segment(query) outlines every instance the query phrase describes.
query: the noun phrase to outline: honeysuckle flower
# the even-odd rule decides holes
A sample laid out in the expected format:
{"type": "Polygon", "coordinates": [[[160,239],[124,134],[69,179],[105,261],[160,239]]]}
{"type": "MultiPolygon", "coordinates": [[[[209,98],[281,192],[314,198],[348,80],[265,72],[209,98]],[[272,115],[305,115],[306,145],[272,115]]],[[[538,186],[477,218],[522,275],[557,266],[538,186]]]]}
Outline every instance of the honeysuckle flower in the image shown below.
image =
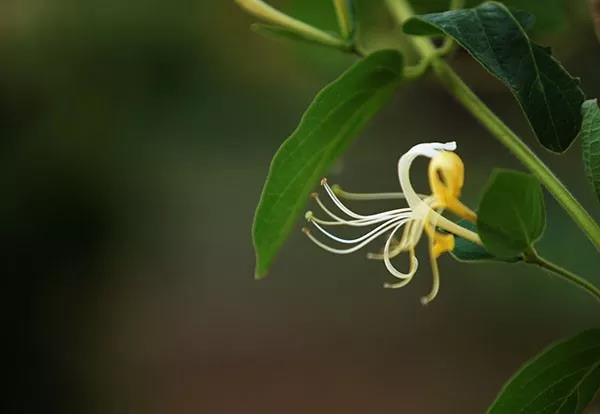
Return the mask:
{"type": "Polygon", "coordinates": [[[336,186],[330,186],[325,178],[321,181],[321,185],[333,203],[342,214],[336,214],[325,205],[316,192],[312,195],[318,205],[329,218],[319,219],[312,211],[308,211],[305,216],[308,222],[323,235],[341,245],[350,245],[345,248],[331,246],[316,238],[307,227],[302,230],[318,246],[330,252],[338,254],[348,254],[358,251],[383,235],[387,235],[383,250],[379,253],[368,253],[368,258],[382,260],[390,273],[399,280],[395,283],[385,283],[385,288],[400,288],[410,283],[418,268],[419,263],[414,250],[424,233],[428,236],[433,282],[431,292],[420,300],[425,305],[435,298],[439,290],[439,272],[437,260],[441,255],[454,249],[455,235],[480,244],[481,242],[477,234],[451,221],[441,214],[445,209],[469,221],[476,221],[476,214],[459,200],[464,181],[464,165],[459,156],[453,152],[456,148],[455,142],[446,143],[426,143],[415,145],[398,160],[398,175],[402,193],[381,193],[363,194],[349,193],[336,186]],[[359,214],[352,210],[340,200],[376,200],[405,199],[407,207],[395,209],[374,214],[359,214]],[[430,158],[428,173],[431,195],[416,194],[410,179],[410,170],[413,162],[419,155],[430,158]],[[360,237],[349,239],[340,237],[330,232],[327,228],[332,226],[373,227],[360,237]],[[409,267],[407,272],[401,271],[394,266],[392,259],[405,252],[409,254],[409,267]],[[402,236],[398,235],[403,228],[402,236]]]}

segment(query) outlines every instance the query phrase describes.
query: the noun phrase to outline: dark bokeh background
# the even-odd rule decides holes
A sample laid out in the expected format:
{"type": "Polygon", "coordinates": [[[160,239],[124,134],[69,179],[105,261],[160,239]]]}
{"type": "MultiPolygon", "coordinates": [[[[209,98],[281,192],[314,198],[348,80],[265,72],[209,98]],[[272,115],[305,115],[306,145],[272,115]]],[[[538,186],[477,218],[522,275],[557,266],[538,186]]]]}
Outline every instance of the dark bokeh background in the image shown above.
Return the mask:
{"type": "MultiPolygon", "coordinates": [[[[145,413],[481,413],[517,367],[551,341],[598,324],[598,307],[588,296],[536,269],[509,265],[463,265],[446,256],[441,260],[442,288],[439,298],[425,309],[418,300],[431,286],[429,269],[424,265],[411,285],[397,292],[381,289],[388,276],[382,264],[368,261],[360,254],[343,258],[320,251],[295,231],[266,281],[254,282],[250,225],[271,157],[317,91],[352,62],[354,58],[318,48],[261,38],[247,30],[251,20],[227,0],[164,1],[146,0],[3,0],[0,4],[0,232],[2,243],[4,342],[7,346],[8,412],[145,413]]],[[[399,155],[416,142],[456,138],[467,168],[465,200],[473,206],[493,166],[521,168],[511,156],[430,79],[403,87],[391,104],[378,116],[335,169],[332,180],[358,192],[396,190],[395,163],[399,155]]],[[[562,159],[544,152],[533,139],[511,95],[460,52],[452,62],[485,99],[536,148],[598,219],[600,210],[582,171],[578,143],[562,159]]],[[[568,20],[558,32],[540,37],[580,77],[590,97],[600,95],[600,48],[582,1],[568,2],[568,20]]],[[[547,255],[600,285],[599,259],[593,248],[549,197],[549,229],[540,249],[547,255]]],[[[370,48],[396,44],[398,31],[388,37],[392,24],[379,1],[362,1],[364,25],[372,27],[365,41],[370,48]]],[[[281,0],[272,3],[324,27],[334,28],[331,3],[318,0],[281,0]]]]}

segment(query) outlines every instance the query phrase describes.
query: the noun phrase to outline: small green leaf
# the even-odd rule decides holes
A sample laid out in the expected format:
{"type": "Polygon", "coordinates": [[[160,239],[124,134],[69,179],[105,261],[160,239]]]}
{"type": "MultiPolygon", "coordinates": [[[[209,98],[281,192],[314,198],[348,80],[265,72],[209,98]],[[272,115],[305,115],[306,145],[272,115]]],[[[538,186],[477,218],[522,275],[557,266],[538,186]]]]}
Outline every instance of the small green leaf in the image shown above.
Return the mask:
{"type": "Polygon", "coordinates": [[[514,414],[521,413],[558,414],[582,414],[600,387],[600,329],[594,329],[577,335],[563,342],[550,347],[528,363],[504,386],[496,400],[488,410],[488,414],[514,414]]]}
{"type": "MultiPolygon", "coordinates": [[[[455,238],[455,246],[451,253],[451,254],[456,260],[464,262],[498,261],[512,263],[522,260],[520,257],[516,257],[504,259],[499,258],[491,254],[482,246],[457,236],[455,238]]],[[[466,220],[460,220],[458,224],[472,231],[477,231],[476,225],[466,220]]]]}
{"type": "Polygon", "coordinates": [[[534,43],[529,39],[523,26],[524,18],[521,14],[518,19],[502,4],[495,2],[487,2],[475,8],[458,10],[417,16],[411,19],[405,24],[404,29],[407,33],[419,35],[430,35],[441,32],[453,38],[493,75],[503,82],[516,97],[539,141],[548,149],[555,152],[564,152],[577,136],[581,126],[581,105],[585,99],[578,80],[572,77],[551,54],[549,50],[534,43]]]}
{"type": "Polygon", "coordinates": [[[298,127],[282,145],[273,158],[270,169],[255,216],[253,228],[253,238],[257,260],[256,271],[256,278],[265,276],[274,258],[302,211],[310,192],[318,181],[325,175],[333,161],[340,156],[368,122],[391,97],[402,80],[403,64],[402,55],[396,51],[387,50],[377,52],[358,62],[340,77],[329,85],[318,94],[302,118],[298,127]]]}
{"type": "Polygon", "coordinates": [[[583,156],[585,169],[598,197],[600,198],[600,109],[598,105],[598,101],[596,99],[587,101],[582,105],[583,120],[581,132],[582,146],[583,156]]]}
{"type": "Polygon", "coordinates": [[[545,228],[545,213],[542,190],[540,184],[533,176],[515,171],[503,170],[496,170],[492,176],[480,203],[478,213],[477,229],[483,243],[490,253],[502,259],[510,259],[519,256],[533,246],[534,242],[538,240],[545,228]]]}

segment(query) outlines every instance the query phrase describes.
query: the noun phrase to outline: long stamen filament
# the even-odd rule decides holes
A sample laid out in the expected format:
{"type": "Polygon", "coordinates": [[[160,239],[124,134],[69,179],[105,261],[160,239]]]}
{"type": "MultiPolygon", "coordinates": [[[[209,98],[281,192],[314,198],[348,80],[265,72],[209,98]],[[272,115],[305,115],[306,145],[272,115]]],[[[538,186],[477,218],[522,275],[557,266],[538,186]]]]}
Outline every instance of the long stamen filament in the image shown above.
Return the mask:
{"type": "MultiPolygon", "coordinates": [[[[409,245],[409,235],[415,231],[415,227],[418,223],[411,219],[406,225],[402,236],[399,242],[389,249],[387,253],[388,257],[391,259],[397,256],[408,249],[409,245]]],[[[379,260],[384,260],[384,252],[379,254],[375,253],[369,253],[367,256],[368,259],[379,260]]],[[[391,246],[391,239],[390,244],[391,246]]]]}
{"type": "MultiPolygon", "coordinates": [[[[392,192],[370,193],[361,193],[349,192],[342,189],[342,187],[336,184],[331,187],[334,193],[340,198],[348,200],[359,201],[386,200],[406,199],[404,193],[400,192],[392,192]]],[[[418,194],[420,198],[424,198],[428,196],[422,194],[418,194]]]]}
{"type": "Polygon", "coordinates": [[[359,201],[387,200],[405,199],[405,195],[401,192],[393,192],[371,193],[358,193],[348,192],[344,190],[338,185],[333,185],[332,188],[333,192],[340,198],[348,200],[359,201]]]}
{"type": "Polygon", "coordinates": [[[399,216],[390,219],[364,235],[358,238],[354,239],[344,239],[334,235],[323,228],[316,222],[312,221],[312,224],[320,231],[325,235],[331,239],[340,243],[349,244],[353,244],[358,243],[376,234],[382,234],[395,224],[400,220],[408,218],[404,216],[399,216]]]}
{"type": "Polygon", "coordinates": [[[315,222],[325,226],[338,226],[345,225],[353,227],[364,227],[369,226],[390,220],[392,218],[397,217],[401,215],[400,213],[388,216],[375,219],[363,220],[356,220],[330,221],[321,219],[315,216],[312,211],[308,211],[305,215],[306,220],[310,222],[315,222]]]}
{"type": "Polygon", "coordinates": [[[384,288],[391,289],[396,289],[404,287],[412,281],[412,276],[410,277],[405,279],[399,282],[395,283],[384,283],[384,288]]]}
{"type": "MultiPolygon", "coordinates": [[[[437,221],[435,218],[424,227],[429,239],[430,264],[432,275],[432,287],[429,293],[420,300],[423,305],[426,305],[432,301],[438,294],[440,286],[440,279],[438,263],[437,262],[438,254],[435,250],[435,237],[437,221]]],[[[439,212],[433,209],[427,214],[426,220],[428,219],[432,212],[439,212]]],[[[442,210],[438,211],[441,213],[442,210]]]]}
{"type": "MultiPolygon", "coordinates": [[[[435,299],[439,291],[440,285],[440,280],[439,269],[436,256],[431,255],[430,259],[433,282],[431,290],[429,294],[421,298],[421,304],[426,305],[435,299]]],[[[433,241],[430,240],[430,250],[432,247],[433,241]]]]}
{"type": "MultiPolygon", "coordinates": [[[[321,221],[321,224],[328,225],[341,225],[341,224],[353,226],[365,226],[378,223],[385,220],[402,213],[409,213],[411,209],[407,208],[396,209],[380,213],[364,216],[361,218],[348,220],[340,217],[332,212],[324,204],[317,193],[313,193],[312,196],[322,210],[329,216],[335,220],[335,222],[321,220],[314,217],[315,221],[321,221]]],[[[313,217],[311,212],[307,212],[306,218],[313,217]]]]}
{"type": "Polygon", "coordinates": [[[365,215],[360,215],[354,212],[345,206],[338,198],[332,190],[328,184],[325,178],[321,180],[321,184],[325,189],[327,193],[339,209],[351,217],[359,219],[365,218],[365,215]]]}
{"type": "Polygon", "coordinates": [[[391,262],[390,259],[389,253],[391,241],[393,240],[395,234],[406,222],[402,222],[397,225],[392,231],[386,242],[384,249],[383,258],[386,267],[391,274],[396,277],[400,279],[410,279],[415,274],[418,267],[418,260],[414,254],[414,250],[411,248],[410,262],[409,273],[404,273],[396,269],[391,262]]]}
{"type": "Polygon", "coordinates": [[[348,208],[342,203],[328,184],[326,178],[322,178],[321,184],[325,189],[327,193],[330,197],[336,206],[343,212],[349,216],[357,219],[374,218],[388,215],[396,212],[405,211],[408,209],[401,209],[391,210],[387,212],[380,213],[368,215],[363,215],[356,213],[348,208]]]}
{"type": "MultiPolygon", "coordinates": [[[[337,249],[329,246],[325,244],[312,235],[309,228],[303,228],[302,231],[318,246],[325,250],[335,254],[349,254],[355,252],[359,250],[384,233],[388,229],[380,231],[380,233],[372,235],[372,236],[353,247],[348,249],[337,249]]],[[[395,225],[393,224],[389,226],[391,228],[395,225]]]]}

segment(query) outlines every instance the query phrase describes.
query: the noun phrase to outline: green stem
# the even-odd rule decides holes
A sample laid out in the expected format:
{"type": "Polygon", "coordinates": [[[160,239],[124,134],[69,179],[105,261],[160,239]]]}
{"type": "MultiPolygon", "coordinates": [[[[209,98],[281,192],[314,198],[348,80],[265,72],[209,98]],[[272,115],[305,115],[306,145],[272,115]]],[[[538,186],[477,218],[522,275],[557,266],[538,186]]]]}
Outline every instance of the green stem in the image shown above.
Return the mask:
{"type": "Polygon", "coordinates": [[[236,3],[250,14],[268,23],[296,34],[301,37],[308,40],[345,51],[353,51],[352,46],[345,40],[324,31],[304,22],[289,16],[275,8],[260,0],[235,0],[236,3]]]}
{"type": "MultiPolygon", "coordinates": [[[[438,52],[430,41],[426,38],[410,37],[414,47],[424,60],[430,61],[434,72],[445,87],[464,107],[524,165],[531,171],[553,196],[592,242],[599,251],[600,249],[600,228],[590,215],[553,173],[533,151],[470,89],[460,77],[444,60],[439,57],[438,52]]],[[[388,6],[400,24],[413,15],[413,11],[406,0],[387,0],[388,6]]]]}
{"type": "Polygon", "coordinates": [[[535,153],[503,122],[482,102],[447,63],[439,59],[434,59],[432,63],[434,71],[447,90],[493,135],[506,147],[534,174],[572,218],[576,224],[580,227],[598,249],[600,250],[600,227],[569,191],[535,153]]]}
{"type": "Polygon", "coordinates": [[[410,66],[405,66],[403,76],[404,79],[409,80],[414,80],[419,78],[423,76],[431,66],[431,62],[430,59],[421,59],[417,64],[410,66]]]}
{"type": "Polygon", "coordinates": [[[591,283],[577,275],[545,259],[539,256],[536,251],[533,249],[525,254],[525,262],[533,264],[538,266],[554,274],[579,287],[583,289],[600,301],[600,289],[591,283]]]}
{"type": "Polygon", "coordinates": [[[351,6],[350,2],[347,0],[333,0],[333,4],[335,9],[339,27],[340,33],[345,40],[350,39],[354,31],[354,27],[351,6]]]}
{"type": "MultiPolygon", "coordinates": [[[[408,2],[404,0],[386,0],[387,7],[395,18],[400,27],[409,18],[414,15],[412,8],[408,2]]],[[[436,49],[432,43],[427,38],[421,37],[410,37],[410,40],[419,54],[423,57],[436,55],[436,49]]]]}

